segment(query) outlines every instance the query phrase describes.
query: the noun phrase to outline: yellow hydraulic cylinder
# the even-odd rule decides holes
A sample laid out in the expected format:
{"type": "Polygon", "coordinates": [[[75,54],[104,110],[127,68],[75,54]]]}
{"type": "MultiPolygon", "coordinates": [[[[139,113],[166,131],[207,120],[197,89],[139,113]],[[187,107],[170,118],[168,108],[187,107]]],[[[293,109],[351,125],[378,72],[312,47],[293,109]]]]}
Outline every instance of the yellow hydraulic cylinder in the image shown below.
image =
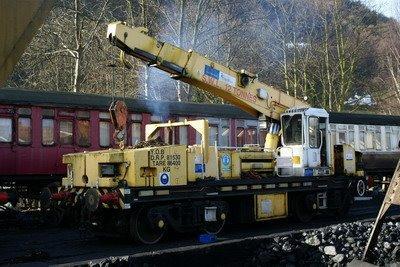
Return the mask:
{"type": "Polygon", "coordinates": [[[267,132],[264,148],[267,151],[272,151],[276,150],[278,146],[279,136],[278,134],[268,133],[267,132]]]}

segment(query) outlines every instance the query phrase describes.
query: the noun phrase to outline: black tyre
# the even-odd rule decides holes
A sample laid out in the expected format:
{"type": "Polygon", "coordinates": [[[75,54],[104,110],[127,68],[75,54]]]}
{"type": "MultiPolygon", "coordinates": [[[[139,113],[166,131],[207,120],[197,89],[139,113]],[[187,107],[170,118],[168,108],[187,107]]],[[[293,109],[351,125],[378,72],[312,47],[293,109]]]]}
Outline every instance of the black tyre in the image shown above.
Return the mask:
{"type": "Polygon", "coordinates": [[[137,211],[131,215],[130,222],[130,234],[133,239],[138,242],[145,244],[154,244],[160,241],[163,237],[166,231],[166,228],[164,224],[164,221],[160,222],[160,221],[156,224],[150,220],[148,214],[149,210],[146,208],[142,208],[137,211]]]}
{"type": "Polygon", "coordinates": [[[218,218],[217,221],[213,222],[205,222],[203,228],[204,231],[209,234],[215,234],[215,235],[221,232],[222,231],[225,224],[225,217],[224,219],[218,218]]]}
{"type": "Polygon", "coordinates": [[[40,197],[39,201],[41,210],[43,211],[48,209],[49,208],[50,208],[51,203],[51,199],[52,193],[49,187],[44,187],[40,192],[40,197]]]}
{"type": "Polygon", "coordinates": [[[54,227],[58,227],[62,225],[64,218],[64,213],[63,209],[56,207],[48,210],[44,210],[42,213],[43,218],[44,216],[44,223],[49,226],[54,227]]]}

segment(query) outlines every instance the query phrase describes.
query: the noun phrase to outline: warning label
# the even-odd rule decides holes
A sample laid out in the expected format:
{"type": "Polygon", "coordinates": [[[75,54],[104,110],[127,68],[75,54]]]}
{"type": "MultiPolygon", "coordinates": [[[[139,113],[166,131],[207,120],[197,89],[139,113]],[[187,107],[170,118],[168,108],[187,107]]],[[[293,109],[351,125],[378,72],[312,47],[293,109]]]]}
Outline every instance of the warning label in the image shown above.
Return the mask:
{"type": "Polygon", "coordinates": [[[152,166],[180,166],[181,164],[181,155],[176,153],[166,153],[165,149],[159,148],[150,151],[150,161],[152,166]]]}

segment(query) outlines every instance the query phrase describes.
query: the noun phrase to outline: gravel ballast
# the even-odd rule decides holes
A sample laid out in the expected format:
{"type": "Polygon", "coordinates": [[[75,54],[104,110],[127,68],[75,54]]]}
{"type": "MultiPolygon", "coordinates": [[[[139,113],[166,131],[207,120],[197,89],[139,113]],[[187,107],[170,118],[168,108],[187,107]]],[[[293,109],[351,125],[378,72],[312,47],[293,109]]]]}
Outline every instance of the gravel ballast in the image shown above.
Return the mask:
{"type": "MultiPolygon", "coordinates": [[[[352,223],[346,223],[330,226],[307,232],[292,234],[288,236],[277,237],[262,243],[252,259],[254,264],[283,264],[306,265],[313,264],[336,265],[340,266],[350,262],[355,259],[361,259],[371,231],[373,224],[372,222],[354,222],[352,223]]],[[[373,250],[373,254],[374,264],[383,265],[400,261],[400,221],[390,221],[383,224],[381,233],[380,233],[377,246],[373,250]]]]}
{"type": "MultiPolygon", "coordinates": [[[[148,253],[123,257],[111,258],[94,261],[88,265],[97,266],[129,266],[133,265],[142,266],[187,266],[188,262],[192,266],[262,266],[344,266],[354,260],[361,259],[372,228],[373,222],[367,221],[344,223],[307,231],[284,234],[280,234],[274,237],[249,238],[234,242],[215,244],[194,249],[186,249],[153,253],[148,253]]],[[[389,221],[384,223],[379,237],[377,246],[373,249],[374,265],[385,265],[400,262],[400,221],[389,221]]]]}

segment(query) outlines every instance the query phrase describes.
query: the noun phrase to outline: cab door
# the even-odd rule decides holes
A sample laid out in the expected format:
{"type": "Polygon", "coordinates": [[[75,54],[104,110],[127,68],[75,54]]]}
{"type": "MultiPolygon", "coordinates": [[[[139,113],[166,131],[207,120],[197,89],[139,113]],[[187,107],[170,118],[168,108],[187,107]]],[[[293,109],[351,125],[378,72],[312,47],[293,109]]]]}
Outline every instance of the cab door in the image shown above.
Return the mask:
{"type": "Polygon", "coordinates": [[[309,115],[307,124],[308,126],[308,130],[307,134],[308,138],[307,159],[308,167],[312,168],[321,166],[321,160],[322,136],[322,132],[319,126],[319,117],[314,116],[310,116],[309,115]]]}

